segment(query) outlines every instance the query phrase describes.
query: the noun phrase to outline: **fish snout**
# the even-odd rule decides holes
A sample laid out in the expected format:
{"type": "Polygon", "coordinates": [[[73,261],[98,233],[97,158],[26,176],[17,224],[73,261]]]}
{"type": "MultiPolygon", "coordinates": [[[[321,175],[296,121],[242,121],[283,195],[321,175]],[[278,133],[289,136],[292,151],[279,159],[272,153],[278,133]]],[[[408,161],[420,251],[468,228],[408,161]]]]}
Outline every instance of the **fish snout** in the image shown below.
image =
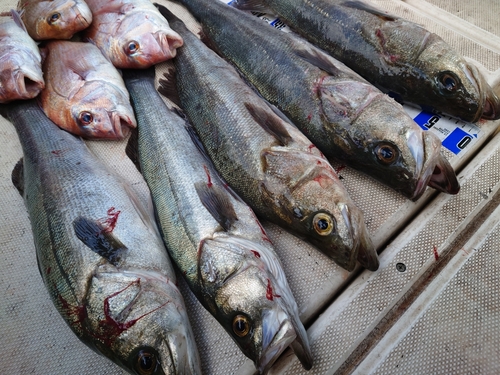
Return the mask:
{"type": "Polygon", "coordinates": [[[175,57],[177,52],[177,48],[181,47],[184,43],[182,37],[173,30],[168,31],[160,30],[153,34],[156,41],[165,55],[165,59],[170,59],[175,57]]]}
{"type": "Polygon", "coordinates": [[[281,310],[280,311],[268,310],[263,313],[263,332],[262,351],[260,356],[255,359],[255,364],[261,374],[266,374],[283,351],[295,341],[297,335],[294,327],[292,323],[285,312],[281,310]]]}
{"type": "Polygon", "coordinates": [[[45,86],[42,76],[37,74],[31,73],[22,69],[18,69],[18,70],[7,72],[0,77],[0,102],[6,102],[18,99],[30,99],[36,97],[45,86]]]}
{"type": "Polygon", "coordinates": [[[482,115],[482,118],[488,120],[496,120],[500,118],[500,86],[495,90],[491,89],[487,92],[486,96],[485,103],[482,115]]]}
{"type": "Polygon", "coordinates": [[[130,115],[125,112],[124,113],[120,112],[112,112],[110,117],[112,125],[114,138],[121,139],[127,137],[130,132],[130,130],[137,127],[137,124],[134,116],[130,115]]]}
{"type": "Polygon", "coordinates": [[[73,9],[75,16],[76,31],[80,31],[85,29],[91,25],[93,18],[92,13],[90,9],[86,3],[82,1],[77,1],[73,7],[73,9]]]}

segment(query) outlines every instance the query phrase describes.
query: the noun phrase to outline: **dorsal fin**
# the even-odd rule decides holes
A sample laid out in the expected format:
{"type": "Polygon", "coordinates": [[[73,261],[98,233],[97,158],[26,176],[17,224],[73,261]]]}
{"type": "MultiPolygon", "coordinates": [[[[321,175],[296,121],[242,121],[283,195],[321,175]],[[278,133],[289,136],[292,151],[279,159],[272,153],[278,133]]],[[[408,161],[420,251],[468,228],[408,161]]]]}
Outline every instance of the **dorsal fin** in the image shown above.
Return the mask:
{"type": "Polygon", "coordinates": [[[384,13],[384,12],[363,2],[359,1],[346,1],[346,2],[339,4],[341,5],[349,8],[358,9],[372,14],[386,21],[394,21],[398,19],[396,16],[384,13]]]}
{"type": "Polygon", "coordinates": [[[124,252],[127,248],[110,232],[108,228],[98,221],[90,219],[80,216],[73,221],[73,225],[75,234],[87,247],[107,260],[112,264],[116,266],[119,263],[124,252]]]}
{"type": "Polygon", "coordinates": [[[10,14],[15,23],[27,33],[29,33],[28,32],[24,23],[21,18],[21,15],[16,10],[12,9],[10,10],[10,14]]]}
{"type": "Polygon", "coordinates": [[[24,194],[24,167],[23,158],[21,158],[16,164],[13,169],[11,176],[11,179],[14,185],[22,197],[24,194]]]}
{"type": "Polygon", "coordinates": [[[266,6],[262,0],[234,0],[227,4],[238,9],[243,10],[252,11],[269,12],[269,10],[266,6]]]}
{"type": "Polygon", "coordinates": [[[228,192],[215,185],[199,181],[194,185],[201,202],[214,218],[222,227],[226,231],[228,231],[235,221],[238,220],[235,210],[229,198],[228,192]]]}
{"type": "Polygon", "coordinates": [[[283,120],[276,115],[270,109],[266,107],[253,105],[252,103],[243,103],[249,112],[256,122],[260,124],[267,132],[277,139],[280,144],[284,146],[287,145],[292,138],[283,124],[283,120]]]}
{"type": "Polygon", "coordinates": [[[159,86],[157,91],[171,101],[176,105],[180,107],[181,106],[178,92],[177,87],[175,71],[172,67],[167,72],[162,75],[166,78],[159,80],[159,86]]]}
{"type": "Polygon", "coordinates": [[[311,64],[328,73],[333,76],[338,76],[342,73],[331,61],[329,56],[314,48],[307,49],[301,48],[296,51],[296,55],[311,64]]]}

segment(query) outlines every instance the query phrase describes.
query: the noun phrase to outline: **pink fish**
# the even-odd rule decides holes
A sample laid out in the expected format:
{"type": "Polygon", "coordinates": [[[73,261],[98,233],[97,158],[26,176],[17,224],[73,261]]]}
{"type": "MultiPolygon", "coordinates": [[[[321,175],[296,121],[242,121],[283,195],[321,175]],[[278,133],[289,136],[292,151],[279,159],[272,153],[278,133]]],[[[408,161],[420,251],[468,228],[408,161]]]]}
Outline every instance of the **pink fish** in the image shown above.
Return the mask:
{"type": "Polygon", "coordinates": [[[166,20],[148,0],[137,0],[133,1],[127,0],[86,0],[93,14],[93,23],[84,33],[84,37],[99,47],[105,56],[118,68],[146,68],[175,57],[177,48],[183,45],[183,39],[172,30],[166,20]]]}
{"type": "Polygon", "coordinates": [[[136,128],[136,121],[128,93],[118,70],[105,58],[97,47],[89,43],[65,41],[49,41],[42,50],[44,56],[43,69],[46,79],[46,87],[39,96],[41,106],[47,116],[60,127],[74,134],[87,138],[121,139],[129,134],[129,128],[136,128]]]}
{"type": "Polygon", "coordinates": [[[19,99],[28,99],[33,98],[38,95],[45,85],[41,67],[41,58],[39,50],[36,44],[30,37],[27,32],[19,15],[16,11],[12,11],[7,15],[0,17],[0,103],[5,103],[19,99]]]}
{"type": "Polygon", "coordinates": [[[35,40],[60,39],[69,39],[76,33],[88,27],[92,21],[92,14],[86,2],[82,0],[20,0],[18,4],[18,9],[29,34],[35,40]]]}

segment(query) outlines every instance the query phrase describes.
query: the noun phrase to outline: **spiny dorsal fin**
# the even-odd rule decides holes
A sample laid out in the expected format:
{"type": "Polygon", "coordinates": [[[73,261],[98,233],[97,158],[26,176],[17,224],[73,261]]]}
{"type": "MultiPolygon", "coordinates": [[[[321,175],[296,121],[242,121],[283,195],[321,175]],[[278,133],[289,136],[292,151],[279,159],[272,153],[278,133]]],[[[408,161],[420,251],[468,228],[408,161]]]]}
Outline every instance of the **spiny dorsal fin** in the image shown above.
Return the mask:
{"type": "Polygon", "coordinates": [[[15,165],[11,175],[11,179],[14,185],[22,197],[24,194],[24,169],[23,158],[21,158],[15,165]]]}
{"type": "Polygon", "coordinates": [[[339,4],[341,5],[349,8],[358,9],[372,14],[386,21],[394,21],[398,19],[396,16],[384,13],[384,12],[363,2],[359,1],[346,1],[346,2],[339,4]]]}
{"type": "Polygon", "coordinates": [[[109,261],[112,264],[116,266],[119,263],[124,252],[127,248],[109,231],[109,229],[97,221],[80,216],[73,221],[73,225],[76,236],[88,247],[93,251],[109,261]]]}
{"type": "Polygon", "coordinates": [[[177,88],[176,78],[175,71],[172,67],[163,75],[166,79],[159,79],[159,86],[157,91],[168,99],[172,101],[175,105],[180,106],[180,100],[177,88]]]}
{"type": "Polygon", "coordinates": [[[280,144],[284,146],[288,144],[291,139],[291,137],[280,118],[272,112],[269,108],[260,106],[253,105],[252,103],[243,103],[249,112],[256,122],[260,124],[267,132],[277,139],[280,144]]]}
{"type": "Polygon", "coordinates": [[[200,181],[194,184],[195,188],[201,201],[204,206],[225,231],[228,231],[236,220],[238,220],[235,210],[229,198],[228,193],[217,186],[212,184],[208,184],[200,181]]]}
{"type": "Polygon", "coordinates": [[[330,74],[333,76],[339,76],[342,72],[333,64],[328,55],[325,54],[316,49],[310,48],[312,49],[300,49],[296,51],[296,55],[309,63],[330,74]]]}

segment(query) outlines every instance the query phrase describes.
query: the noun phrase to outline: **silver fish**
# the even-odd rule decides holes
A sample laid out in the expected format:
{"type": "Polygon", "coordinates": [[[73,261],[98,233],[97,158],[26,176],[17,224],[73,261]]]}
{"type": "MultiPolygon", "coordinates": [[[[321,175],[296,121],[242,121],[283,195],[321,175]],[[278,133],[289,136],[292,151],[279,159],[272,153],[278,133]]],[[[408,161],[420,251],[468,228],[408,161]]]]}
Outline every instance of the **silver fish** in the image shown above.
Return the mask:
{"type": "Polygon", "coordinates": [[[0,103],[5,103],[19,99],[31,99],[38,95],[45,85],[41,65],[41,56],[38,47],[28,34],[24,25],[17,12],[13,10],[10,13],[0,17],[0,103]]]}
{"type": "Polygon", "coordinates": [[[376,86],[402,100],[420,105],[426,109],[440,111],[470,122],[477,122],[480,118],[489,119],[500,119],[500,97],[495,95],[483,76],[474,65],[470,64],[439,36],[412,22],[389,14],[363,1],[327,0],[233,0],[232,5],[244,9],[257,9],[263,4],[274,11],[291,27],[300,34],[344,63],[376,86]]]}
{"type": "Polygon", "coordinates": [[[279,260],[269,240],[253,212],[219,177],[208,157],[199,150],[191,138],[193,131],[184,119],[167,107],[155,89],[154,70],[124,71],[124,79],[131,95],[138,122],[138,147],[141,170],[151,190],[164,240],[170,254],[199,300],[227,331],[246,356],[253,360],[257,369],[265,374],[280,354],[291,345],[306,368],[311,368],[311,355],[306,333],[298,315],[298,309],[279,260]]]}
{"type": "MultiPolygon", "coordinates": [[[[245,83],[234,68],[206,46],[171,13],[168,17],[171,26],[186,40],[186,44],[178,50],[178,55],[174,61],[180,102],[220,174],[238,194],[260,216],[306,238],[347,270],[353,270],[357,258],[367,269],[378,269],[378,259],[364,222],[363,214],[352,201],[329,162],[317,148],[294,126],[273,109],[245,83]]],[[[163,91],[168,88],[169,82],[162,81],[163,91]]],[[[169,12],[166,8],[160,7],[162,14],[169,12]]]]}
{"type": "Polygon", "coordinates": [[[23,149],[23,162],[17,165],[13,173],[13,181],[22,194],[30,217],[40,273],[54,305],[71,329],[85,344],[98,353],[107,357],[133,374],[200,374],[199,360],[183,300],[176,286],[176,277],[152,215],[139,203],[138,199],[126,185],[92,155],[82,140],[60,129],[47,118],[34,100],[5,105],[2,112],[16,127],[23,149]]]}
{"type": "Polygon", "coordinates": [[[205,38],[214,49],[237,67],[242,74],[262,96],[277,107],[328,157],[334,158],[369,175],[413,200],[417,200],[429,185],[443,192],[455,194],[459,191],[459,185],[453,168],[441,154],[440,140],[432,133],[423,131],[408,115],[400,104],[381,92],[343,64],[327,55],[311,44],[267,26],[264,22],[246,13],[230,7],[219,1],[205,0],[179,0],[189,9],[202,25],[205,38]]]}

